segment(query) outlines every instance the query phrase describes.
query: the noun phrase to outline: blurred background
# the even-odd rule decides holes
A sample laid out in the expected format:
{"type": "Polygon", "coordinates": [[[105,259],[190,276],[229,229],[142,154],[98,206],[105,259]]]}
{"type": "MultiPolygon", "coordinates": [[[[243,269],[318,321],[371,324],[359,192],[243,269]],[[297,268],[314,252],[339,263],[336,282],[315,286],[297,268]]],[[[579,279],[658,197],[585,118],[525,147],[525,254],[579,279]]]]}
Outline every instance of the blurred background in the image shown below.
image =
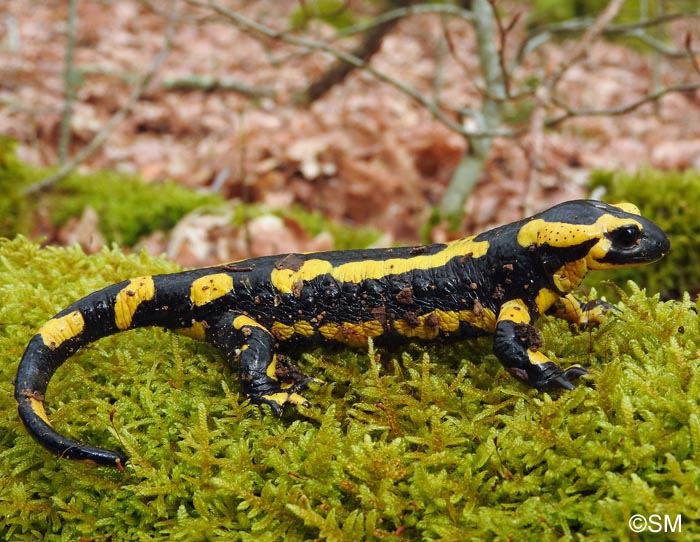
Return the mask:
{"type": "MultiPolygon", "coordinates": [[[[48,1],[4,0],[0,16],[0,231],[6,237],[21,233],[53,243],[80,244],[90,252],[110,242],[167,256],[186,266],[205,265],[268,253],[442,241],[515,220],[564,200],[585,197],[633,201],[674,236],[674,252],[685,259],[696,257],[683,244],[697,234],[700,152],[700,8],[696,0],[568,0],[424,2],[391,0],[205,1],[196,0],[48,1]]],[[[656,289],[680,291],[677,276],[656,289]]]]}

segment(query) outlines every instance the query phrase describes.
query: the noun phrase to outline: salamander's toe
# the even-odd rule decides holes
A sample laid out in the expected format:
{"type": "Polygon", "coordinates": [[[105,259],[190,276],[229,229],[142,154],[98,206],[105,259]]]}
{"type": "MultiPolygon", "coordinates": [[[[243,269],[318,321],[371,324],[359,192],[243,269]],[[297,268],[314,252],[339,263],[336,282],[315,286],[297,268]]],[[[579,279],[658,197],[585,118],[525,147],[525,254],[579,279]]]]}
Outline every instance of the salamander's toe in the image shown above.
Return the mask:
{"type": "Polygon", "coordinates": [[[577,379],[582,376],[589,374],[586,368],[580,365],[572,365],[563,371],[563,375],[567,380],[571,382],[577,379]]]}
{"type": "Polygon", "coordinates": [[[251,397],[251,399],[255,404],[268,405],[271,409],[273,414],[277,417],[281,417],[283,413],[285,405],[290,404],[304,407],[305,408],[311,408],[312,404],[304,397],[295,391],[290,391],[292,388],[282,391],[257,397],[251,397]]]}
{"type": "Polygon", "coordinates": [[[584,375],[589,373],[583,366],[577,365],[573,365],[564,370],[560,368],[552,362],[538,366],[539,372],[536,379],[531,384],[539,390],[553,390],[560,389],[573,390],[574,386],[573,381],[584,375]]]}

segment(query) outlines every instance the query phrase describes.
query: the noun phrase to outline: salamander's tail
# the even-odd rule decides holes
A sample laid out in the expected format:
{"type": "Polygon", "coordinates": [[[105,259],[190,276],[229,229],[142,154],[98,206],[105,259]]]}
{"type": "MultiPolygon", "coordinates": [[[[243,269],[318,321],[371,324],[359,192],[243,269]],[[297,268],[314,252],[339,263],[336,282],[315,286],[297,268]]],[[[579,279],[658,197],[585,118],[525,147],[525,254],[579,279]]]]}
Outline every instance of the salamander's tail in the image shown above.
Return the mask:
{"type": "Polygon", "coordinates": [[[44,408],[44,398],[49,381],[59,366],[79,348],[98,339],[129,328],[152,324],[139,316],[149,311],[137,311],[141,305],[153,305],[155,291],[152,277],[142,277],[108,287],[83,298],[59,313],[43,325],[30,341],[21,360],[16,377],[14,394],[18,405],[19,415],[27,430],[35,440],[50,451],[64,458],[91,462],[123,469],[128,457],[118,452],[83,444],[60,435],[52,428],[44,408]]]}
{"type": "MultiPolygon", "coordinates": [[[[27,430],[35,440],[50,451],[64,458],[88,461],[103,465],[113,466],[122,469],[127,460],[126,456],[118,452],[86,445],[60,435],[52,428],[44,408],[44,394],[49,380],[54,371],[64,360],[63,352],[52,351],[44,342],[42,334],[38,333],[30,342],[21,361],[15,383],[15,398],[18,403],[19,415],[27,430]]],[[[61,350],[74,349],[75,347],[62,347],[61,350]]],[[[77,342],[69,339],[69,343],[77,342]]]]}

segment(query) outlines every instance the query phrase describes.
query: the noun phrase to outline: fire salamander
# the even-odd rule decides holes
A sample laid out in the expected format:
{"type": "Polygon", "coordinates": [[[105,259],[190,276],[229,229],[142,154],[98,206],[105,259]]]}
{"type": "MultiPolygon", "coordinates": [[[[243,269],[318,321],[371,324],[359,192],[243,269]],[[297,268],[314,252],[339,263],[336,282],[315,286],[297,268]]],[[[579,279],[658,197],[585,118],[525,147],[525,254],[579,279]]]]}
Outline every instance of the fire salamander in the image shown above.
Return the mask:
{"type": "Polygon", "coordinates": [[[582,325],[595,320],[610,306],[601,302],[581,303],[571,295],[589,269],[606,269],[646,264],[664,256],[671,246],[663,230],[641,216],[633,204],[610,205],[595,201],[580,200],[563,203],[534,216],[474,236],[443,244],[403,248],[339,251],[262,257],[214,267],[161,275],[139,277],[107,287],[73,303],[43,325],[31,339],[21,361],[15,381],[15,395],[21,419],[34,440],[61,457],[123,468],[127,458],[121,453],[76,442],[54,431],[43,406],[47,385],[57,368],[80,347],[113,333],[144,326],[161,326],[216,345],[228,361],[238,363],[243,392],[255,403],[266,404],[278,416],[286,403],[309,405],[300,393],[312,380],[276,353],[329,341],[362,348],[370,338],[377,344],[394,344],[401,341],[459,339],[493,333],[495,355],[512,376],[540,390],[573,389],[572,382],[587,371],[577,364],[563,370],[543,354],[540,334],[532,325],[539,315],[549,312],[582,325]]]}

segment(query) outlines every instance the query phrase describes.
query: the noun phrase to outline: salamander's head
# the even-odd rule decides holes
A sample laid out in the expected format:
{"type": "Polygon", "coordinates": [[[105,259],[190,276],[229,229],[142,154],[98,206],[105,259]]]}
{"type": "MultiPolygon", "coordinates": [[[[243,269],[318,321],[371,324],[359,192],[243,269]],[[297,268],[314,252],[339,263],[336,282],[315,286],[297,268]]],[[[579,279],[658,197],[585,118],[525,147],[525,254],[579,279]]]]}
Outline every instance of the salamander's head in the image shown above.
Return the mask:
{"type": "Polygon", "coordinates": [[[539,248],[545,258],[558,265],[576,261],[584,263],[587,269],[608,269],[641,265],[660,259],[670,250],[670,243],[665,233],[652,222],[640,216],[638,207],[628,203],[613,205],[591,200],[578,200],[559,204],[525,221],[518,234],[518,243],[524,246],[539,248]]]}

